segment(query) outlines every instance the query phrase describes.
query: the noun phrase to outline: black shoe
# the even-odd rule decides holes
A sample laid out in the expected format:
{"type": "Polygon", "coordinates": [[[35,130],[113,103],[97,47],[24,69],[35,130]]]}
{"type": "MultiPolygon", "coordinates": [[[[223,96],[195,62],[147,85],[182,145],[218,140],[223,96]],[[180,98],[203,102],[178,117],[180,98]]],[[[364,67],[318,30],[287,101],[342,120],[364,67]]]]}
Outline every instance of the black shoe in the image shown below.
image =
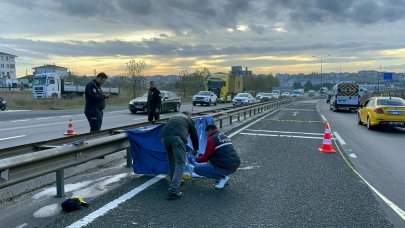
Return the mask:
{"type": "Polygon", "coordinates": [[[169,192],[167,196],[167,200],[173,200],[181,198],[182,193],[177,191],[178,192],[174,192],[170,191],[169,192]]]}

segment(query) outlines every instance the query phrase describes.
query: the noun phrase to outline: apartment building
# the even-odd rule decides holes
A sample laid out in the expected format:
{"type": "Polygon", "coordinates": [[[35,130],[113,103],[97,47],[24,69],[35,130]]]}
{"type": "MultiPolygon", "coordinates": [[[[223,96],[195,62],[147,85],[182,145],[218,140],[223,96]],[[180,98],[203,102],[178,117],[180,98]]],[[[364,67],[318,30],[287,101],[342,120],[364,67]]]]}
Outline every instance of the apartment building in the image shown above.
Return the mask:
{"type": "Polygon", "coordinates": [[[17,79],[16,75],[15,58],[18,57],[14,55],[1,52],[0,53],[0,79],[17,79]]]}

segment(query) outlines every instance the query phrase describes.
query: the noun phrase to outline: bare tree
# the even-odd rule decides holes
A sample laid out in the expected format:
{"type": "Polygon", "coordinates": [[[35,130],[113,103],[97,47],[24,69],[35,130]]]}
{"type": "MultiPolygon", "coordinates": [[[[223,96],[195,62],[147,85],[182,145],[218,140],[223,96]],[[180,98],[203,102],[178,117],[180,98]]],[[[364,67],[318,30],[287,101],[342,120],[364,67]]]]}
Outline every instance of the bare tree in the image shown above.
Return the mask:
{"type": "Polygon", "coordinates": [[[180,74],[181,78],[181,81],[180,86],[183,92],[183,96],[185,99],[186,95],[186,90],[188,86],[187,85],[187,80],[188,72],[185,68],[184,70],[181,70],[179,74],[180,74]]]}
{"type": "Polygon", "coordinates": [[[205,79],[212,74],[210,72],[207,68],[204,67],[204,68],[200,70],[198,68],[195,72],[195,76],[194,80],[195,86],[195,92],[197,92],[201,90],[204,87],[205,79]]]}
{"type": "Polygon", "coordinates": [[[143,79],[142,74],[146,67],[146,64],[144,60],[139,60],[131,59],[130,61],[126,63],[126,67],[127,75],[131,78],[132,86],[133,97],[137,97],[136,94],[137,88],[139,88],[139,83],[143,81],[144,77],[143,79]]]}

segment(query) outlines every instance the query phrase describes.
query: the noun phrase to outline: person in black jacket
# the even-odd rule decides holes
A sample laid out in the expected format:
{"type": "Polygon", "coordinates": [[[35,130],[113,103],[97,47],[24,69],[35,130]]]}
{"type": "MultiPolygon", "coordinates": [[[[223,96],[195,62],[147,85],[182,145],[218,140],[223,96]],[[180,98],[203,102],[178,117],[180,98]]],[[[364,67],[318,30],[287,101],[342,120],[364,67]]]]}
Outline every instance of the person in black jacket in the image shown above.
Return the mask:
{"type": "Polygon", "coordinates": [[[160,91],[156,88],[156,84],[154,81],[150,81],[150,88],[148,92],[147,102],[146,107],[147,105],[148,117],[148,121],[153,123],[154,125],[155,121],[156,121],[160,119],[160,115],[161,101],[160,91]]]}
{"type": "Polygon", "coordinates": [[[86,103],[84,112],[86,116],[90,126],[90,132],[100,131],[102,123],[103,115],[103,110],[105,107],[105,99],[109,98],[109,94],[103,92],[100,87],[103,83],[104,84],[108,77],[103,71],[97,75],[95,79],[93,79],[86,85],[85,92],[85,97],[86,103]]]}
{"type": "Polygon", "coordinates": [[[165,147],[168,154],[169,166],[170,174],[169,172],[171,183],[169,188],[168,197],[169,200],[181,198],[181,193],[179,192],[179,188],[181,184],[183,176],[184,169],[186,164],[186,147],[188,135],[190,135],[194,150],[198,151],[199,147],[199,139],[195,125],[194,121],[191,118],[191,112],[183,112],[182,114],[175,116],[171,117],[161,130],[161,139],[165,147]]]}

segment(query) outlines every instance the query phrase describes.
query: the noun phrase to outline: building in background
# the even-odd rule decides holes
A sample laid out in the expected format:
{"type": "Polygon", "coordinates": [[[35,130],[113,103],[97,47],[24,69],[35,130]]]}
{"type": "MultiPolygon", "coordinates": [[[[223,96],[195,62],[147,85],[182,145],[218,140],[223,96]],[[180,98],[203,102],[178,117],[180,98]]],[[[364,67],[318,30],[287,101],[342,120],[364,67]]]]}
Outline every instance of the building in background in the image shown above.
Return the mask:
{"type": "Polygon", "coordinates": [[[232,66],[231,69],[230,74],[237,76],[252,76],[252,71],[248,71],[248,67],[245,67],[245,70],[242,69],[242,66],[232,66]]]}
{"type": "Polygon", "coordinates": [[[63,67],[59,66],[46,64],[46,65],[32,68],[34,69],[33,75],[44,73],[55,73],[62,77],[65,76],[67,76],[68,68],[63,67]]]}
{"type": "Polygon", "coordinates": [[[16,68],[15,59],[17,56],[11,54],[0,52],[0,87],[4,87],[9,88],[14,87],[18,87],[18,81],[16,75],[16,68]]]}

